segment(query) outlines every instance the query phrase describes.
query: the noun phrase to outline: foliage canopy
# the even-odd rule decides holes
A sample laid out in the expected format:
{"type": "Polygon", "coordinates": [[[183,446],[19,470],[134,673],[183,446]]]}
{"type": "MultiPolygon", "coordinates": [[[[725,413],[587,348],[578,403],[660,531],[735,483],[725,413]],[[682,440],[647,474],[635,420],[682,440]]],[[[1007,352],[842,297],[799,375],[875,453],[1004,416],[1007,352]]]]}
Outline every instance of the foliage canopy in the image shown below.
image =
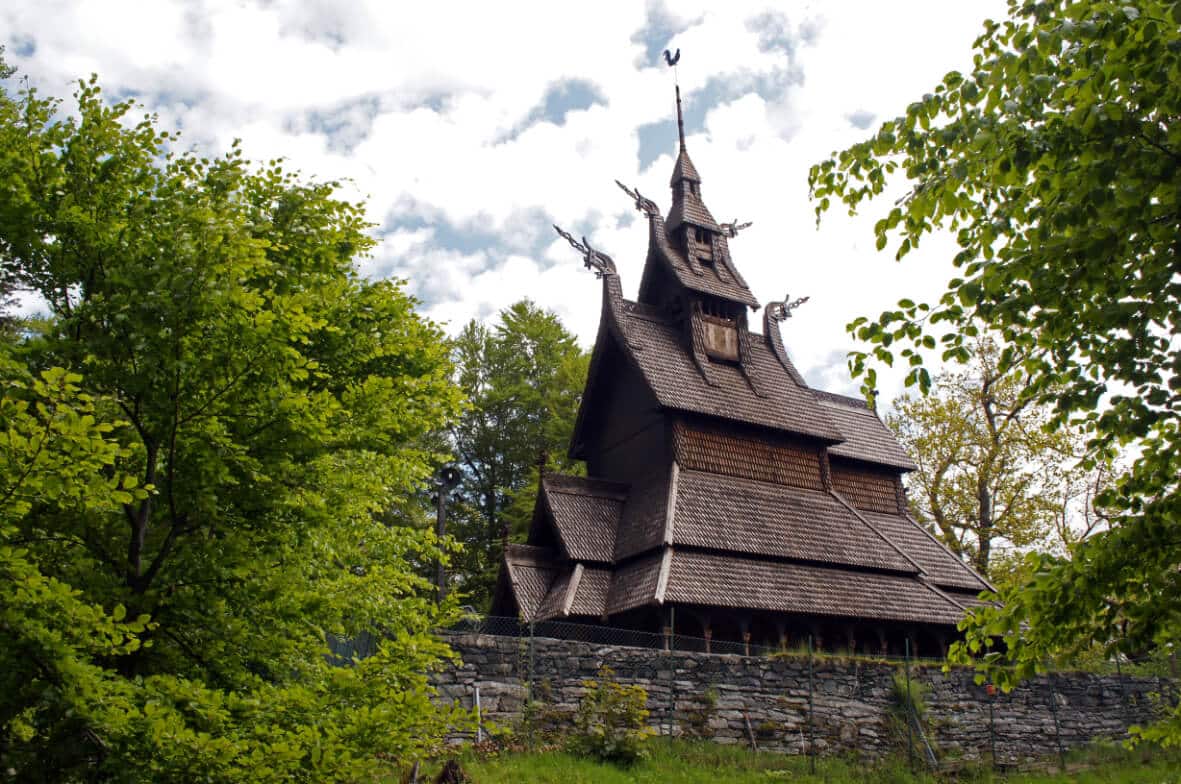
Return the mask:
{"type": "MultiPolygon", "coordinates": [[[[926,359],[942,343],[943,359],[966,359],[969,342],[984,326],[1005,340],[1001,366],[1028,374],[1027,396],[1054,406],[1053,427],[1074,420],[1088,429],[1093,460],[1116,446],[1132,445],[1140,457],[1100,500],[1114,517],[1112,529],[1082,544],[1068,563],[1033,556],[1030,582],[1006,597],[1005,607],[979,613],[959,654],[982,654],[994,677],[1006,683],[1035,671],[1051,653],[1100,640],[1112,651],[1181,644],[1181,492],[1181,114],[1181,3],[1152,0],[1132,4],[1099,0],[1009,1],[1009,19],[989,23],[977,42],[972,73],[953,72],[870,138],[811,168],[810,181],[818,215],[838,200],[854,211],[905,177],[911,189],[875,226],[879,249],[895,241],[898,260],[938,227],[954,230],[961,250],[953,260],[960,273],[935,305],[906,300],[874,320],[858,319],[849,327],[873,348],[852,358],[853,368],[874,382],[869,358],[892,363],[896,352],[913,366],[908,380],[929,387],[926,359]],[[994,636],[1005,639],[1008,656],[988,647],[994,636]]],[[[1181,742],[1181,712],[1154,732],[1181,742]]]]}
{"type": "Polygon", "coordinates": [[[979,339],[971,350],[971,365],[960,371],[943,373],[933,379],[931,394],[899,397],[886,421],[918,466],[908,477],[908,496],[912,512],[960,557],[971,562],[975,569],[998,583],[1009,565],[1013,554],[1002,551],[999,563],[995,556],[995,545],[1066,552],[1103,524],[1092,508],[1094,497],[1109,476],[1106,464],[1088,473],[1076,464],[1085,447],[1080,436],[1071,429],[1045,429],[1051,410],[1023,394],[1024,380],[1019,374],[998,374],[997,365],[999,350],[991,340],[979,339]]]}
{"type": "Polygon", "coordinates": [[[275,162],[255,168],[235,149],[213,160],[186,151],[149,116],[135,122],[131,103],[106,104],[94,79],[78,87],[76,115],[63,117],[34,91],[0,95],[0,266],[47,302],[53,315],[44,332],[4,346],[0,453],[0,766],[27,780],[193,781],[316,781],[360,778],[383,765],[378,753],[397,759],[436,743],[448,717],[431,707],[424,673],[448,651],[430,632],[449,612],[436,606],[414,566],[435,558],[434,537],[422,527],[381,523],[391,507],[414,514],[405,500],[425,480],[435,459],[424,437],[445,425],[460,407],[444,340],[396,283],[362,281],[352,263],[372,245],[360,207],[334,198],[335,184],[307,182],[275,162]],[[325,633],[346,637],[380,631],[376,655],[347,668],[332,665],[325,633]]]}
{"type": "Polygon", "coordinates": [[[457,380],[471,403],[452,430],[453,443],[464,473],[456,516],[456,535],[466,546],[456,565],[463,588],[472,603],[484,608],[490,599],[503,541],[525,535],[537,493],[539,467],[571,473],[582,472],[583,467],[566,458],[590,359],[556,315],[524,299],[501,311],[498,323],[490,327],[473,319],[452,343],[457,380]]]}

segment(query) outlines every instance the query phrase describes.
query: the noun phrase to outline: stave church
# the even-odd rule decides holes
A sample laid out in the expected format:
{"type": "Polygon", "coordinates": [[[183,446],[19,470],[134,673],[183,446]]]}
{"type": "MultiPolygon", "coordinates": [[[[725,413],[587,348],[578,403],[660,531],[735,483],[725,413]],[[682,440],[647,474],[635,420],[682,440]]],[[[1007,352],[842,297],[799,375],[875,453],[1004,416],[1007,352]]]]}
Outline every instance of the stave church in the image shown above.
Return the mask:
{"type": "Polygon", "coordinates": [[[671,205],[666,217],[654,202],[626,188],[649,225],[647,256],[636,301],[625,299],[611,258],[564,233],[603,282],[600,323],[569,456],[586,464],[586,477],[543,475],[526,544],[507,544],[491,612],[537,622],[559,620],[668,634],[675,618],[676,634],[710,640],[788,647],[810,637],[818,647],[870,653],[900,654],[907,640],[919,655],[940,655],[957,635],[956,623],[990,585],[910,517],[901,477],[915,466],[876,414],[863,400],[810,388],[793,364],[778,328],[795,303],[776,301],[762,308],[762,333],[752,332],[749,315],[760,308],[731,254],[730,243],[743,225],[717,223],[702,198],[702,180],[686,149],[678,88],[679,149],[670,181],[671,205]]]}

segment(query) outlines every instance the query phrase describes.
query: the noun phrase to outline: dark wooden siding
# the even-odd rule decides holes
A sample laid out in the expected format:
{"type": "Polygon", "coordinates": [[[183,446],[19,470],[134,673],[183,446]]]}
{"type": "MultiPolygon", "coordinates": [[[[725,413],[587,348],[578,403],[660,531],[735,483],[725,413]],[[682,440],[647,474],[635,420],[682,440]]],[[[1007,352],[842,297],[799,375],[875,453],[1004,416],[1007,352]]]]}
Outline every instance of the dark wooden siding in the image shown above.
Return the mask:
{"type": "Polygon", "coordinates": [[[680,420],[674,424],[674,451],[678,464],[683,468],[821,491],[824,487],[821,471],[821,447],[783,437],[744,431],[694,421],[680,420]]]}
{"type": "Polygon", "coordinates": [[[636,477],[647,473],[657,466],[667,465],[671,457],[667,442],[667,425],[655,398],[644,383],[637,370],[629,364],[619,352],[612,350],[600,376],[601,388],[596,398],[591,426],[584,435],[587,442],[586,457],[588,474],[593,477],[630,483],[636,477]]]}
{"type": "Polygon", "coordinates": [[[903,511],[900,506],[900,478],[898,473],[887,470],[876,470],[866,465],[834,459],[831,463],[833,488],[857,508],[889,514],[899,514],[903,511]]]}

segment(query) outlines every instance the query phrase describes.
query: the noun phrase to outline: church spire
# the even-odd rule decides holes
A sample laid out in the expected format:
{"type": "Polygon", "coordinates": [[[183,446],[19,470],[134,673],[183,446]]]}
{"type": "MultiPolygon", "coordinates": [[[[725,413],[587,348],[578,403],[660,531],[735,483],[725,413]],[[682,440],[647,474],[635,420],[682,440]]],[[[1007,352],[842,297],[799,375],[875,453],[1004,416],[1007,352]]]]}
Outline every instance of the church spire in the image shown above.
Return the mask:
{"type": "Polygon", "coordinates": [[[667,221],[669,232],[673,231],[684,222],[714,232],[719,232],[720,228],[701,200],[700,193],[701,178],[687,151],[685,136],[682,101],[678,83],[675,87],[679,146],[678,153],[670,181],[672,192],[672,207],[667,221]]]}
{"type": "MultiPolygon", "coordinates": [[[[676,112],[678,149],[670,183],[672,194],[670,209],[664,221],[660,220],[658,209],[654,203],[625,188],[636,201],[636,206],[650,217],[649,255],[640,289],[640,302],[668,308],[670,314],[686,320],[690,313],[704,308],[714,317],[745,326],[745,306],[757,309],[759,305],[731,261],[728,242],[742,224],[719,225],[702,201],[700,190],[701,178],[688,153],[685,126],[684,108],[679,83],[675,83],[676,112]]],[[[679,49],[676,56],[666,50],[665,61],[673,68],[679,59],[679,49]]]]}
{"type": "Polygon", "coordinates": [[[677,119],[680,151],[685,151],[685,139],[683,118],[681,97],[678,83],[675,87],[676,94],[677,119]]]}

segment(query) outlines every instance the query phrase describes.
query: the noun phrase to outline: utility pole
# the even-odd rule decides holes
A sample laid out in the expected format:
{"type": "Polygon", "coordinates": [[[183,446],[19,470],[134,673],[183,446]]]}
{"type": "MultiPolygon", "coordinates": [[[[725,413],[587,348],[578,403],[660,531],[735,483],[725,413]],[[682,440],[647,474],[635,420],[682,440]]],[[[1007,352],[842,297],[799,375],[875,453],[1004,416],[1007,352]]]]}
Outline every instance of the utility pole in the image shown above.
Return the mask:
{"type": "MultiPolygon", "coordinates": [[[[435,479],[435,484],[437,492],[437,536],[441,545],[446,533],[446,502],[449,492],[459,483],[461,476],[457,468],[451,465],[444,465],[438,472],[435,479]]],[[[437,588],[437,599],[440,604],[445,600],[447,592],[445,566],[441,551],[437,564],[436,582],[437,588]]]]}

